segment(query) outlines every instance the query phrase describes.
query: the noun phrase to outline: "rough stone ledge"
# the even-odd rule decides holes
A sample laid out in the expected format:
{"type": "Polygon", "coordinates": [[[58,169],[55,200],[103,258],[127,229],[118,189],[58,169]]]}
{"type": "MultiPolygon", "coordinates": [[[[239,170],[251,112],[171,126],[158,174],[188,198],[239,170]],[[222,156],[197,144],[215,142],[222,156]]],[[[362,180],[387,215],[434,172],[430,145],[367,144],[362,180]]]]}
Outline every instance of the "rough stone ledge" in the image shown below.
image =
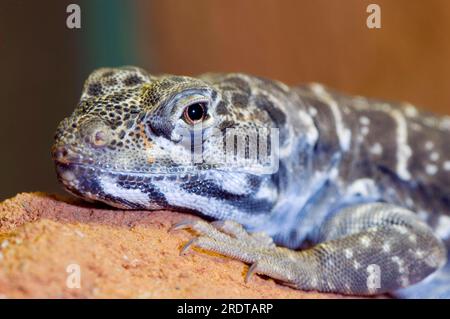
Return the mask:
{"type": "Polygon", "coordinates": [[[123,211],[90,205],[72,198],[40,193],[23,193],[0,203],[0,297],[9,298],[343,298],[337,295],[298,291],[276,283],[271,279],[255,275],[248,284],[243,281],[248,265],[223,256],[194,249],[184,256],[179,255],[180,248],[194,235],[185,230],[173,232],[168,231],[173,224],[183,220],[200,218],[192,215],[166,211],[123,211]],[[68,288],[68,284],[77,284],[71,272],[79,266],[81,288],[68,288]]]}

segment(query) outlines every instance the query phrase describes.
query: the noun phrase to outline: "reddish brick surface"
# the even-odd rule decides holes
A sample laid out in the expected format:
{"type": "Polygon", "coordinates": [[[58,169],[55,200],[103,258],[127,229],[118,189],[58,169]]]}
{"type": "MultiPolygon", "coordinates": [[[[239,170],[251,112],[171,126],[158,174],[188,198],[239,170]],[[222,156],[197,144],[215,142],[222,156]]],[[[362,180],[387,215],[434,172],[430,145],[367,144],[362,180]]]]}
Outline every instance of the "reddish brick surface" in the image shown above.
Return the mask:
{"type": "Polygon", "coordinates": [[[170,225],[197,216],[172,212],[125,211],[94,207],[77,200],[40,193],[23,193],[0,203],[0,296],[7,298],[220,298],[335,298],[340,296],[299,291],[276,283],[271,279],[255,276],[246,284],[244,279],[248,266],[240,262],[215,254],[194,249],[184,256],[179,255],[180,248],[194,235],[184,230],[169,233],[170,225]],[[70,264],[80,266],[80,288],[68,288],[67,281],[71,279],[70,264]]]}

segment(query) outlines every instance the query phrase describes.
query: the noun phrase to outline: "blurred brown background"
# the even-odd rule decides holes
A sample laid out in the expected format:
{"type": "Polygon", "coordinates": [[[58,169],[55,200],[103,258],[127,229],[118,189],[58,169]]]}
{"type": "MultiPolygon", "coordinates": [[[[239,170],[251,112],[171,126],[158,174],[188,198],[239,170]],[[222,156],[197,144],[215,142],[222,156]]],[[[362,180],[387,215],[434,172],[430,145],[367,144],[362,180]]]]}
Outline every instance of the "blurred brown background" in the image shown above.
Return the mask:
{"type": "Polygon", "coordinates": [[[84,78],[96,67],[135,64],[143,67],[154,73],[160,72],[193,75],[205,72],[245,72],[278,79],[291,84],[314,81],[321,82],[346,92],[396,100],[406,100],[441,114],[450,114],[450,0],[371,0],[168,0],[138,1],[106,0],[68,1],[62,0],[38,1],[3,0],[0,4],[0,62],[2,73],[0,80],[1,115],[0,120],[1,155],[0,160],[0,200],[19,192],[35,190],[61,192],[55,178],[49,152],[53,133],[59,121],[70,113],[77,102],[84,78]],[[66,8],[69,3],[78,3],[81,8],[81,30],[71,30],[66,27],[66,8]],[[373,2],[381,6],[382,29],[367,29],[367,5],[373,2]]]}

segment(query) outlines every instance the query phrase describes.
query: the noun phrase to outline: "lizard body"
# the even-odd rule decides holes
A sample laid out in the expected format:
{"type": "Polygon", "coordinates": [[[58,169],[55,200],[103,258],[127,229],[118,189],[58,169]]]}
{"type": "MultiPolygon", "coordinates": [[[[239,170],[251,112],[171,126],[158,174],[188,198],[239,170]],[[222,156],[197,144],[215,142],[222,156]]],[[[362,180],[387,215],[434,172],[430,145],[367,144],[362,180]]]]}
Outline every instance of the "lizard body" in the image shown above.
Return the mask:
{"type": "Polygon", "coordinates": [[[427,114],[406,103],[397,103],[345,95],[318,84],[290,87],[280,82],[242,74],[205,74],[196,78],[168,75],[154,76],[136,67],[95,70],[86,81],[79,104],[72,115],[61,122],[57,130],[53,152],[58,177],[68,191],[87,200],[104,202],[112,206],[130,209],[171,209],[193,211],[222,222],[178,225],[195,229],[201,235],[191,243],[253,264],[249,272],[265,274],[297,288],[353,294],[371,294],[391,292],[403,297],[426,296],[450,297],[450,267],[445,266],[447,250],[450,245],[450,148],[447,141],[450,130],[450,118],[427,114]],[[371,283],[375,268],[376,274],[375,287],[371,283]],[[254,150],[263,152],[252,158],[254,150]]]}

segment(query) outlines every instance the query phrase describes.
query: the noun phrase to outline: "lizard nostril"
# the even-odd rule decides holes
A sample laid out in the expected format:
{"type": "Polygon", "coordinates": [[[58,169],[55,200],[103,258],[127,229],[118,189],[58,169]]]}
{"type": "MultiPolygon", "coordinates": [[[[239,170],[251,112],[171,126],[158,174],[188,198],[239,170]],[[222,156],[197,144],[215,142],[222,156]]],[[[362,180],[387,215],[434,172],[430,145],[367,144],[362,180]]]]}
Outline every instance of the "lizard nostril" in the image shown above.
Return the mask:
{"type": "Polygon", "coordinates": [[[54,147],[52,151],[52,156],[54,160],[59,162],[62,163],[68,163],[72,160],[76,158],[75,154],[69,149],[65,146],[56,146],[58,147],[54,147]]]}
{"type": "Polygon", "coordinates": [[[54,159],[58,160],[59,161],[63,160],[66,156],[67,154],[67,150],[65,148],[61,148],[55,148],[52,153],[54,159]]]}

